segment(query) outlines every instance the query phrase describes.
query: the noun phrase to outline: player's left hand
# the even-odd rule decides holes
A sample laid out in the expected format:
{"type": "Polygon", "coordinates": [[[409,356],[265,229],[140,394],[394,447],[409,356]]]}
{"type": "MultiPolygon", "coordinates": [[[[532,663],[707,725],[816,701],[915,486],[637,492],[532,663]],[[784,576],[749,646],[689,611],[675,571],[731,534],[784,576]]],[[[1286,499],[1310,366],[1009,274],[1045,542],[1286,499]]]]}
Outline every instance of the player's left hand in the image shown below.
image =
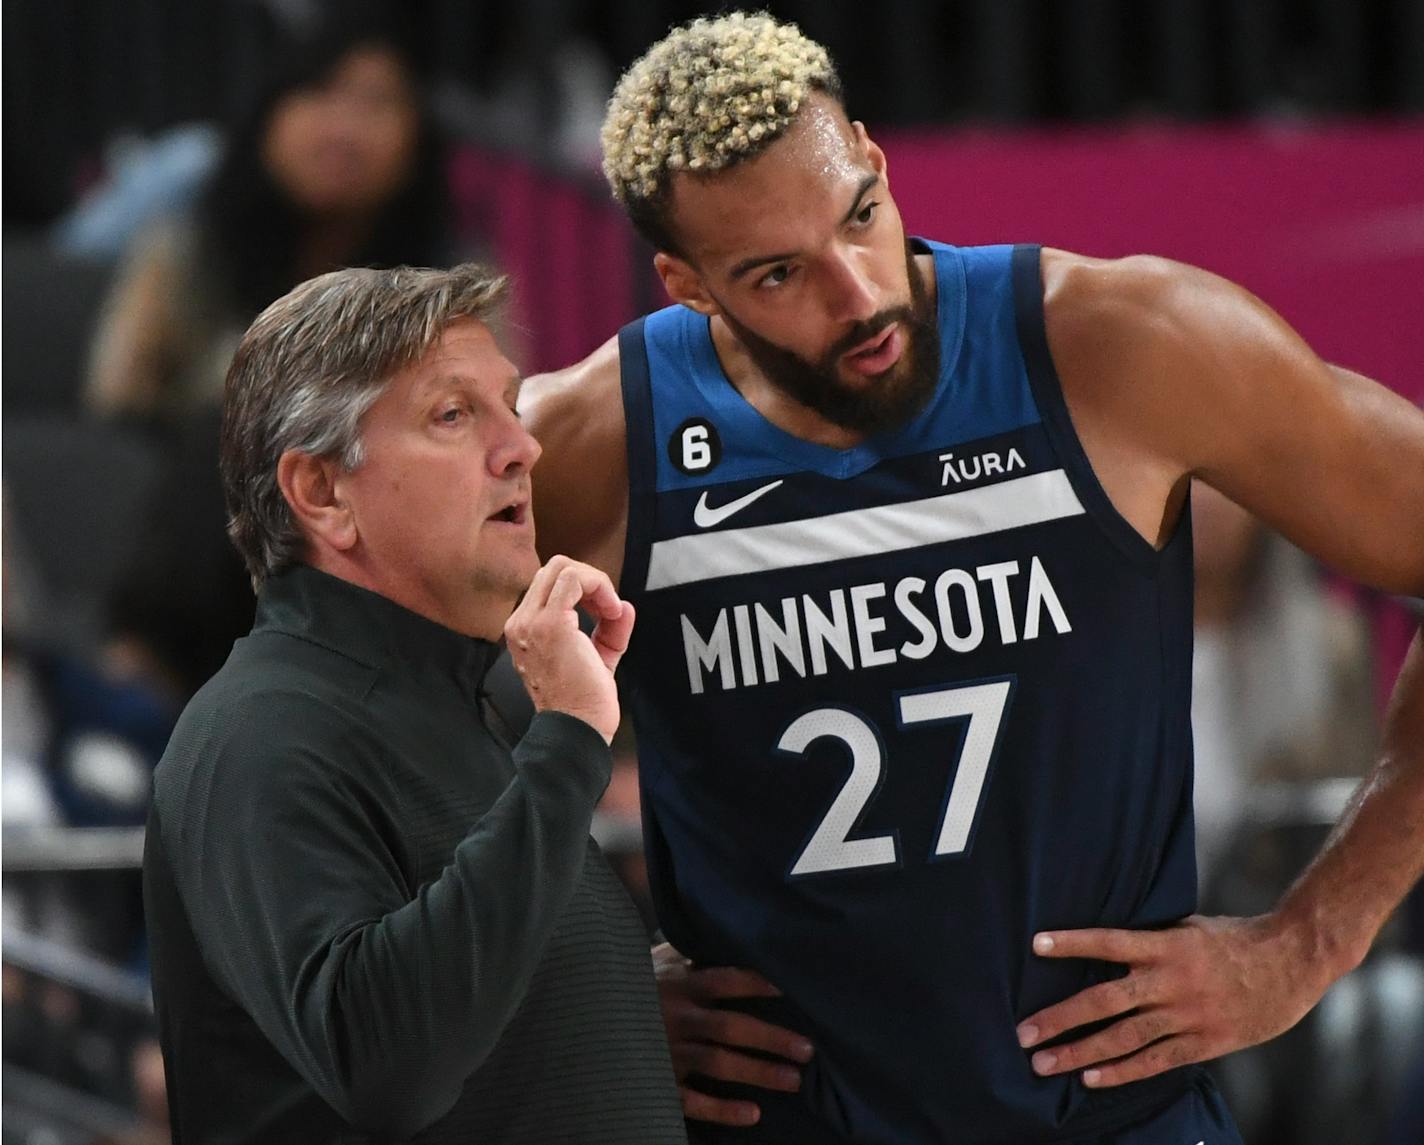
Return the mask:
{"type": "Polygon", "coordinates": [[[1035,1052],[1030,1060],[1036,1073],[1046,1076],[1081,1070],[1083,1084],[1097,1088],[1121,1085],[1191,1063],[1214,1058],[1274,1037],[1294,1025],[1319,999],[1329,982],[1309,969],[1313,964],[1297,936],[1273,914],[1246,919],[1193,916],[1162,931],[1095,929],[1044,932],[1034,936],[1034,954],[1055,958],[1084,958],[1123,964],[1129,969],[1125,976],[1092,986],[1025,1019],[1017,1028],[1020,1044],[1028,1049],[1090,1023],[1112,1020],[1111,1024],[1087,1036],[1035,1052]]]}

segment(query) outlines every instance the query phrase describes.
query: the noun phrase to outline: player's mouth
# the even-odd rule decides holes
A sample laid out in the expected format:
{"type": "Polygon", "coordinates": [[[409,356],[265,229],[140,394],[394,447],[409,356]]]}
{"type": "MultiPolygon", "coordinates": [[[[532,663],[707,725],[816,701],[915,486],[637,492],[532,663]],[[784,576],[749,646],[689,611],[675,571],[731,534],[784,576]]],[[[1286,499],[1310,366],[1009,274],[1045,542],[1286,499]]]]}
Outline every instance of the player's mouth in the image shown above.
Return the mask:
{"type": "Polygon", "coordinates": [[[905,339],[900,322],[893,322],[883,331],[843,355],[843,361],[853,371],[865,376],[878,375],[893,366],[903,353],[905,339]]]}

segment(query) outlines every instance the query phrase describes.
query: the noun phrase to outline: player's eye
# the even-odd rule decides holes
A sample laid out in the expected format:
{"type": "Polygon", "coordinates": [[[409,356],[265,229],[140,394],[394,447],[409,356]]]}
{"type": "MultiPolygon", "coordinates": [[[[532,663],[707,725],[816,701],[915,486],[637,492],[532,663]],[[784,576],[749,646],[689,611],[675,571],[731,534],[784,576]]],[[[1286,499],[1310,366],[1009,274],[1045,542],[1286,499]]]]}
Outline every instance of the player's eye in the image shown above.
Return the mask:
{"type": "Polygon", "coordinates": [[[874,220],[875,214],[880,204],[876,201],[869,201],[863,205],[859,211],[854,215],[854,222],[859,226],[864,227],[869,225],[874,220]]]}
{"type": "Polygon", "coordinates": [[[794,268],[787,264],[781,264],[770,269],[758,282],[758,287],[773,288],[783,285],[794,273],[794,268]]]}

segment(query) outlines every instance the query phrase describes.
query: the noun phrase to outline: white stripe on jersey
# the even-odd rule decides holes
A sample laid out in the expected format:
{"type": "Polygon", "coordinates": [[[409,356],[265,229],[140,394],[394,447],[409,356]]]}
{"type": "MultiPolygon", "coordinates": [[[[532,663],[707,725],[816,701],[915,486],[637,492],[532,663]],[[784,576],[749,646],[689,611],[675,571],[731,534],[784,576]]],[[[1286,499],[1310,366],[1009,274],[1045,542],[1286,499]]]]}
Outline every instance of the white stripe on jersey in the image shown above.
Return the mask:
{"type": "Polygon", "coordinates": [[[688,535],[654,543],[651,547],[646,592],[716,578],[812,565],[832,561],[907,550],[1079,515],[1085,513],[1064,470],[1056,469],[969,490],[934,497],[766,525],[688,535]]]}

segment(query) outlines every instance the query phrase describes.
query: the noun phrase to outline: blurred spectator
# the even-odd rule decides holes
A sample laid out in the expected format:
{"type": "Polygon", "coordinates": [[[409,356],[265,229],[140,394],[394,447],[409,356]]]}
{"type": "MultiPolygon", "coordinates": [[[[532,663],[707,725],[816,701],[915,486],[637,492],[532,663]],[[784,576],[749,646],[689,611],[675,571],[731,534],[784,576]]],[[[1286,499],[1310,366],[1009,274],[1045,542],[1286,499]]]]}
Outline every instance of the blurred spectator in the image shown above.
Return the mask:
{"type": "Polygon", "coordinates": [[[90,409],[102,414],[167,415],[217,400],[231,351],[248,323],[266,304],[308,277],[345,265],[442,264],[454,254],[443,152],[411,56],[392,19],[377,8],[342,5],[293,30],[250,113],[240,122],[192,212],[167,216],[137,241],[111,295],[95,347],[87,398],[90,409]]]}
{"type": "MultiPolygon", "coordinates": [[[[475,252],[455,242],[444,142],[435,124],[401,20],[388,8],[367,4],[292,7],[292,24],[265,83],[188,210],[167,214],[133,243],[106,306],[93,351],[85,405],[95,414],[141,424],[160,439],[169,457],[138,557],[110,601],[110,660],[181,703],[222,664],[234,640],[250,628],[254,601],[244,573],[226,538],[216,456],[221,388],[231,353],[244,329],[262,308],[300,281],[343,265],[440,265],[475,252]]],[[[157,190],[131,175],[142,202],[113,212],[121,218],[150,209],[153,200],[184,201],[183,185],[202,164],[164,161],[164,150],[149,178],[165,185],[157,190]]]]}
{"type": "Polygon", "coordinates": [[[192,123],[169,129],[148,140],[127,137],[110,144],[109,175],[56,224],[52,237],[55,246],[67,254],[84,258],[117,259],[124,254],[131,239],[160,217],[191,209],[222,155],[222,136],[215,124],[192,123]]]}
{"type": "MultiPolygon", "coordinates": [[[[1372,763],[1378,744],[1368,623],[1347,597],[1332,591],[1311,559],[1220,493],[1198,483],[1191,494],[1196,562],[1196,618],[1192,713],[1196,766],[1195,801],[1203,912],[1252,915],[1268,908],[1300,872],[1339,813],[1340,789],[1319,781],[1361,776],[1372,763]]],[[[1211,1064],[1246,1140],[1254,1145],[1324,1145],[1325,1141],[1376,1141],[1397,1100],[1405,1099],[1396,1116],[1402,1125],[1410,1118],[1408,1085],[1397,1075],[1424,1030],[1424,974],[1416,961],[1400,957],[1398,928],[1391,927],[1363,967],[1340,981],[1299,1025],[1271,1043],[1243,1051],[1211,1064]]],[[[1389,1145],[1419,1138],[1394,1136],[1389,1145]]]]}
{"type": "Polygon", "coordinates": [[[1191,496],[1196,561],[1195,646],[1193,670],[1193,729],[1195,745],[1195,797],[1199,870],[1203,886],[1210,889],[1235,832],[1245,823],[1251,786],[1267,781],[1299,781],[1362,775],[1372,762],[1377,741],[1370,674],[1370,651],[1364,622],[1355,610],[1329,594],[1315,565],[1306,555],[1215,490],[1197,482],[1191,496]]]}

